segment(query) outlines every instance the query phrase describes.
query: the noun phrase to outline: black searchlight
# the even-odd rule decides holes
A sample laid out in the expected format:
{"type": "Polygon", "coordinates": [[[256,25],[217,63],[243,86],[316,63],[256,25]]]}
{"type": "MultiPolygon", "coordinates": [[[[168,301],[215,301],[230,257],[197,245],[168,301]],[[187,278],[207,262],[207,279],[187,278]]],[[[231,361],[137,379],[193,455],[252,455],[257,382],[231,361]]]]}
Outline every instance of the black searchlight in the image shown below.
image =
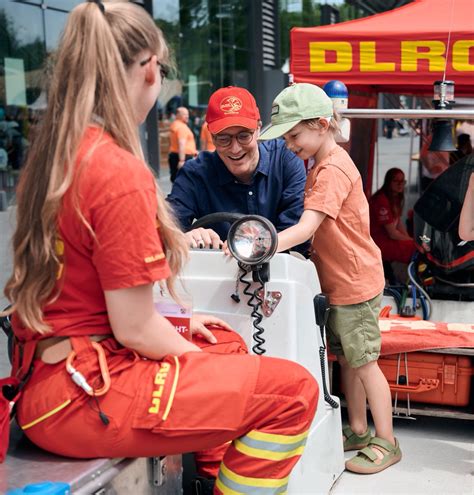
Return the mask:
{"type": "Polygon", "coordinates": [[[229,229],[227,240],[229,250],[236,260],[244,264],[252,266],[261,265],[267,262],[272,258],[276,251],[278,242],[277,232],[273,224],[267,219],[258,215],[246,215],[246,216],[234,222],[229,229]]]}

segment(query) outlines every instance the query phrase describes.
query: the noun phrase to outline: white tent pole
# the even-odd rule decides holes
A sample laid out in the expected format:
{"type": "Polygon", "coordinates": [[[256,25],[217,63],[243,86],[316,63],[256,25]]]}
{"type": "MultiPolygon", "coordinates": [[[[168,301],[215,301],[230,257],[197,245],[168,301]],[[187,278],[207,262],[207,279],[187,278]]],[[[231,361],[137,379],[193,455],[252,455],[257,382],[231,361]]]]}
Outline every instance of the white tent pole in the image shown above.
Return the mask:
{"type": "Polygon", "coordinates": [[[447,119],[470,120],[474,120],[474,110],[459,109],[439,110],[409,109],[372,109],[350,108],[348,109],[340,109],[339,112],[343,117],[350,118],[374,119],[381,118],[385,118],[424,119],[447,119]]]}
{"type": "Polygon", "coordinates": [[[378,140],[379,136],[377,136],[377,138],[375,142],[375,148],[376,174],[376,187],[375,191],[377,191],[379,188],[379,149],[378,140]]]}
{"type": "MultiPolygon", "coordinates": [[[[413,160],[412,159],[414,143],[414,138],[415,132],[411,125],[410,127],[409,125],[410,131],[410,145],[409,154],[408,175],[408,179],[407,183],[408,187],[408,201],[405,203],[411,205],[411,197],[412,191],[411,193],[412,171],[412,164],[413,160]]],[[[412,108],[416,109],[416,96],[414,96],[413,99],[412,108]]]]}

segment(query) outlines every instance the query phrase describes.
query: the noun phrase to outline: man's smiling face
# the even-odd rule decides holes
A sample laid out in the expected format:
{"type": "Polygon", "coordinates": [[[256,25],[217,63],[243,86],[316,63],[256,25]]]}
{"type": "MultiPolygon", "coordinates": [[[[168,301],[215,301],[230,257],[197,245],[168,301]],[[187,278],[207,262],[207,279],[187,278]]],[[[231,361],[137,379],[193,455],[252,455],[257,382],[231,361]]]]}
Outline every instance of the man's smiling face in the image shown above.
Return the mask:
{"type": "Polygon", "coordinates": [[[216,152],[224,163],[227,168],[235,177],[243,182],[248,182],[251,178],[257,166],[259,158],[258,141],[257,143],[258,129],[249,129],[239,126],[234,126],[225,129],[221,132],[215,135],[213,140],[216,147],[216,152]],[[219,144],[219,137],[231,137],[230,143],[226,146],[219,144]]]}

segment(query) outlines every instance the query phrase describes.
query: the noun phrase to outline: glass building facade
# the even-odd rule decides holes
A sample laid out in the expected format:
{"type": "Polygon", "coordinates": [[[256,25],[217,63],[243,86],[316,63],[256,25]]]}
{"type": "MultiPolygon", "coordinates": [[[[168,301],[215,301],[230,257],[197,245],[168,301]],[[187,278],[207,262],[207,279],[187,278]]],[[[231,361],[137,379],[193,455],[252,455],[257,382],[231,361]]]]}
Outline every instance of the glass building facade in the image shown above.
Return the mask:
{"type": "Polygon", "coordinates": [[[152,5],[153,16],[157,24],[163,31],[171,47],[177,68],[176,76],[167,80],[158,99],[158,113],[160,133],[160,164],[166,163],[168,151],[168,128],[178,106],[186,106],[190,113],[189,123],[199,148],[199,136],[209,96],[218,88],[230,85],[242,86],[252,90],[249,74],[253,49],[251,45],[250,24],[248,20],[249,13],[255,4],[252,0],[164,0],[153,0],[152,5]]]}
{"type": "Polygon", "coordinates": [[[160,98],[160,102],[165,102],[173,92],[181,94],[183,104],[192,108],[205,108],[210,94],[219,87],[230,85],[249,86],[249,62],[251,50],[249,43],[249,24],[247,20],[250,1],[216,0],[189,0],[171,1],[153,0],[153,15],[157,24],[162,28],[172,48],[178,67],[177,80],[170,81],[168,92],[166,86],[160,98]]]}
{"type": "MultiPolygon", "coordinates": [[[[158,119],[164,136],[160,139],[163,149],[161,155],[165,155],[166,122],[173,118],[177,106],[184,105],[190,109],[191,117],[190,124],[197,137],[210,93],[220,87],[230,85],[237,85],[253,89],[249,68],[255,58],[255,37],[252,33],[251,16],[263,2],[250,0],[144,0],[135,2],[143,5],[151,14],[164,33],[172,49],[177,68],[175,76],[167,80],[160,95],[156,110],[148,121],[148,136],[155,135],[158,119]]],[[[45,107],[46,97],[42,91],[47,57],[56,47],[69,11],[81,1],[74,0],[0,0],[0,172],[0,190],[10,186],[23,162],[28,146],[29,130],[45,107]],[[10,174],[3,173],[7,167],[10,174]]],[[[149,139],[148,153],[150,161],[157,165],[158,149],[149,139]]],[[[276,0],[267,3],[276,4],[276,0]]]]}
{"type": "MultiPolygon", "coordinates": [[[[177,67],[176,75],[166,81],[155,109],[148,118],[144,134],[149,163],[159,171],[159,163],[166,164],[167,148],[167,128],[178,106],[183,105],[189,108],[191,116],[190,123],[197,140],[210,93],[223,86],[234,85],[246,87],[254,94],[261,111],[264,124],[268,121],[272,98],[282,89],[286,82],[283,71],[288,62],[290,28],[296,25],[318,25],[320,18],[320,4],[327,3],[313,0],[136,0],[149,11],[164,33],[172,49],[177,67]]],[[[30,130],[46,105],[46,97],[42,90],[45,63],[49,54],[55,50],[69,12],[80,0],[0,0],[0,191],[12,187],[28,149],[30,130]]]]}

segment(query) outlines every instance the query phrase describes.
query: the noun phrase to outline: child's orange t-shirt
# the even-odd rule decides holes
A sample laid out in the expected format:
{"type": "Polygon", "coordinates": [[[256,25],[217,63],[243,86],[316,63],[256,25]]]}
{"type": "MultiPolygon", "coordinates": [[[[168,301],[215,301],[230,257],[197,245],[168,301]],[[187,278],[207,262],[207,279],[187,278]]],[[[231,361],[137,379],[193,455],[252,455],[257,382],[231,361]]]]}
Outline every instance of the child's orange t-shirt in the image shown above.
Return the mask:
{"type": "Polygon", "coordinates": [[[306,181],[304,209],[319,211],[327,215],[316,232],[312,241],[311,259],[315,262],[323,292],[329,296],[330,304],[341,305],[357,304],[371,299],[382,292],[385,284],[383,268],[380,250],[370,236],[369,206],[363,191],[361,176],[349,155],[340,146],[336,146],[321,162],[310,171],[306,181]]]}

